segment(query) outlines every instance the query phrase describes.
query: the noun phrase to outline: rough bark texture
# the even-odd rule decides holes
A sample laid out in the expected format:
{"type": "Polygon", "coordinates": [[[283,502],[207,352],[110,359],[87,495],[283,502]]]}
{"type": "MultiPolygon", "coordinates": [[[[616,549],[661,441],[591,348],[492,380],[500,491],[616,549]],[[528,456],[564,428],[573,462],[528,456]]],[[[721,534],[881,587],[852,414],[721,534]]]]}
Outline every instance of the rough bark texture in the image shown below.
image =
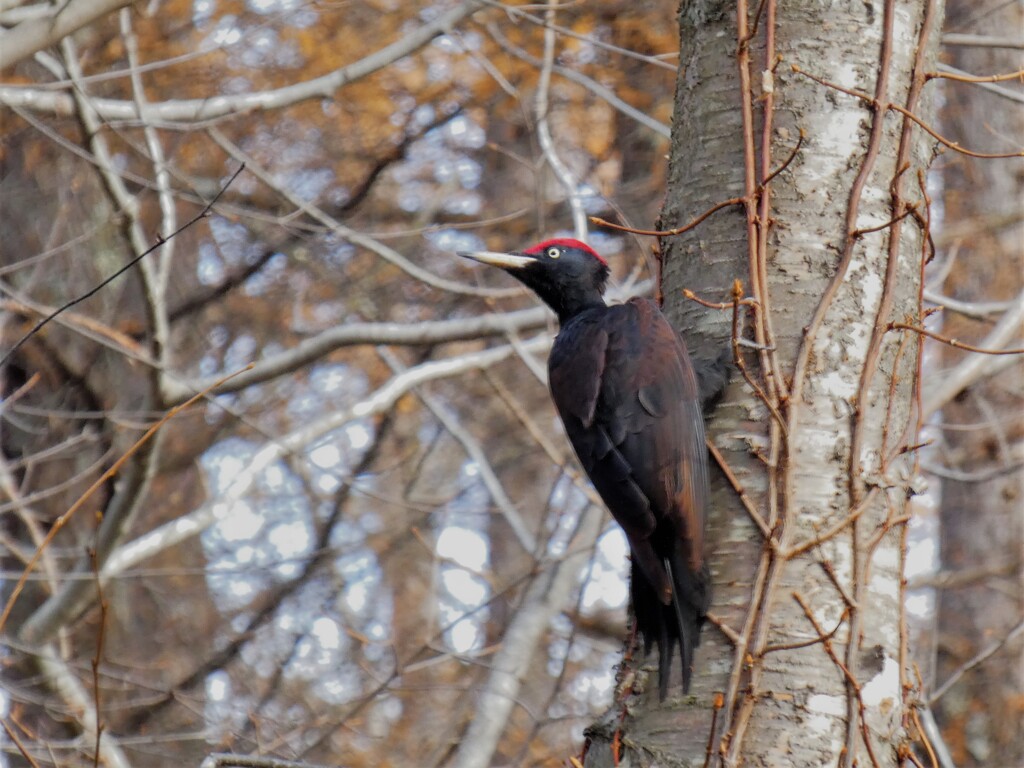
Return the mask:
{"type": "MultiPolygon", "coordinates": [[[[786,170],[771,181],[770,227],[759,249],[758,200],[722,210],[686,233],[661,240],[665,310],[698,356],[711,356],[731,342],[733,311],[708,308],[683,296],[684,288],[711,302],[729,301],[735,279],[761,304],[761,319],[747,306],[738,314],[748,337],[774,343],[773,351],[742,350],[745,367],[764,398],[738,374],[710,423],[710,435],[775,541],[774,552],[724,476],[719,475],[713,500],[710,558],[715,578],[714,613],[739,635],[739,648],[712,625],[705,629],[691,695],[659,707],[651,691],[623,695],[616,710],[592,730],[588,765],[613,764],[613,739],[621,742],[620,764],[703,766],[710,747],[725,765],[896,765],[898,749],[905,745],[901,634],[902,525],[908,470],[901,447],[914,442],[913,400],[918,338],[887,329],[888,322],[917,322],[922,253],[921,225],[911,216],[890,227],[902,201],[924,207],[917,174],[929,165],[931,142],[919,128],[906,131],[901,116],[809,78],[792,67],[847,89],[874,95],[883,69],[889,82],[877,100],[907,106],[926,3],[766,3],[750,52],[752,119],[743,117],[736,3],[682,2],[680,67],[663,229],[682,226],[723,199],[742,197],[787,160],[804,131],[803,147],[786,170]],[[781,61],[771,84],[765,65],[768,28],[781,61]],[[769,163],[761,163],[765,107],[771,114],[769,163]],[[816,546],[800,546],[833,529],[839,532],[816,546]],[[909,170],[897,175],[902,141],[909,170]],[[724,693],[724,708],[713,715],[715,693],[724,693]],[[745,175],[744,159],[754,156],[752,176],[745,175]]],[[[921,64],[932,61],[941,9],[934,5],[921,64]]],[[[911,109],[928,120],[928,90],[911,109]]]]}

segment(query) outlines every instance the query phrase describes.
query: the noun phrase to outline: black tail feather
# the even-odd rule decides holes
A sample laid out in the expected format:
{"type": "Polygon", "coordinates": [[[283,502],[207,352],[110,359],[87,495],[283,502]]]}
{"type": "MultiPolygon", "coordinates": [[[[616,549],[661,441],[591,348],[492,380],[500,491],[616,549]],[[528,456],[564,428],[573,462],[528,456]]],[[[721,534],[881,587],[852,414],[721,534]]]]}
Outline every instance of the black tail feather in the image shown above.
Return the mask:
{"type": "Polygon", "coordinates": [[[677,557],[673,563],[665,557],[665,566],[672,584],[672,596],[667,604],[661,600],[658,591],[653,588],[634,562],[631,571],[631,592],[636,626],[643,637],[645,654],[649,654],[654,645],[658,644],[659,692],[661,701],[666,699],[670,680],[672,659],[677,643],[679,647],[683,693],[689,692],[693,670],[694,656],[710,597],[710,580],[706,569],[696,574],[687,570],[677,557]]]}
{"type": "MultiPolygon", "coordinates": [[[[682,679],[684,692],[688,692],[692,673],[694,653],[694,644],[686,629],[693,621],[685,616],[680,601],[680,591],[676,586],[676,580],[673,575],[673,570],[670,562],[667,557],[664,561],[666,570],[673,585],[671,598],[679,631],[680,655],[682,666],[682,679]]],[[[659,673],[661,696],[663,700],[667,691],[668,675],[659,673]]]]}

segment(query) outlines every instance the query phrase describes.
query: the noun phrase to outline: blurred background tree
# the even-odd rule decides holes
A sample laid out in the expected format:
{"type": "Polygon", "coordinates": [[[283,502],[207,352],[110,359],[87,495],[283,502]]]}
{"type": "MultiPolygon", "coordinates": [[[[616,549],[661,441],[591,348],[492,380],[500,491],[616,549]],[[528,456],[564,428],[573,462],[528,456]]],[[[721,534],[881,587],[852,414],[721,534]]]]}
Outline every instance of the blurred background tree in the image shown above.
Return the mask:
{"type": "MultiPolygon", "coordinates": [[[[553,320],[509,280],[453,259],[455,249],[513,249],[544,237],[572,234],[575,211],[649,227],[663,209],[680,29],[674,1],[612,2],[562,7],[545,28],[543,7],[493,3],[305,2],[301,0],[167,0],[151,3],[71,1],[65,5],[0,2],[2,157],[0,484],[5,605],[2,707],[7,765],[27,764],[196,765],[210,752],[229,751],[354,766],[439,765],[450,761],[480,710],[479,692],[492,683],[491,662],[513,636],[519,650],[515,704],[495,723],[493,764],[548,764],[579,751],[583,728],[611,706],[625,630],[625,545],[577,471],[548,400],[542,371],[553,320]],[[88,292],[161,239],[167,243],[14,348],[39,320],[88,292]],[[204,397],[166,423],[109,478],[105,473],[160,417],[198,392],[204,397]],[[43,553],[11,603],[16,585],[36,551],[43,553]],[[62,518],[93,484],[98,484],[72,517],[62,518]]],[[[1024,700],[1021,679],[1005,672],[1020,653],[1021,584],[1019,365],[1003,356],[998,397],[969,390],[993,365],[952,393],[975,409],[959,417],[974,439],[933,457],[934,465],[1001,482],[1007,554],[974,582],[970,613],[944,625],[957,572],[979,570],[954,554],[964,533],[954,526],[988,493],[943,494],[942,572],[923,571],[921,589],[939,589],[938,669],[926,642],[914,650],[930,691],[1018,627],[1016,637],[971,669],[935,704],[947,739],[962,765],[1014,765],[1024,756],[1008,725],[1024,700]],[[987,699],[980,675],[1005,681],[1001,700],[987,699]],[[983,400],[1018,421],[985,415],[983,400]]],[[[1020,346],[1020,160],[977,161],[946,154],[932,194],[968,201],[989,181],[977,168],[1009,168],[1000,188],[1011,224],[986,223],[994,208],[947,201],[945,227],[1006,234],[1001,257],[971,235],[934,234],[941,258],[970,290],[941,292],[964,302],[991,304],[961,337],[983,341],[995,323],[1010,326],[1002,346],[1020,346]]],[[[1020,8],[992,1],[950,17],[961,42],[943,47],[945,60],[976,75],[1020,70],[1021,40],[1007,41],[995,19],[1020,8]],[[953,59],[980,46],[1017,59],[953,59]]],[[[947,135],[1001,152],[1018,149],[1021,89],[1013,80],[1000,82],[981,122],[953,96],[979,86],[942,84],[947,135]]],[[[652,290],[658,276],[648,239],[595,229],[589,239],[614,265],[616,297],[652,290]]]]}

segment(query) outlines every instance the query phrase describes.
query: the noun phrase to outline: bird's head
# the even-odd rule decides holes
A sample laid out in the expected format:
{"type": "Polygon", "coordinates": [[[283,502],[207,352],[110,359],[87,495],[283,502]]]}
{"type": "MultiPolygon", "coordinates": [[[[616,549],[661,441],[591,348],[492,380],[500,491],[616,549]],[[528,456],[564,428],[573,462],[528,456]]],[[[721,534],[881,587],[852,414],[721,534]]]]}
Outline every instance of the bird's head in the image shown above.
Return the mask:
{"type": "Polygon", "coordinates": [[[458,255],[486,264],[502,268],[532,290],[557,313],[562,322],[590,306],[603,305],[602,295],[610,272],[607,262],[585,243],[574,239],[560,238],[547,240],[522,251],[507,253],[486,251],[470,252],[459,252],[458,255]]]}

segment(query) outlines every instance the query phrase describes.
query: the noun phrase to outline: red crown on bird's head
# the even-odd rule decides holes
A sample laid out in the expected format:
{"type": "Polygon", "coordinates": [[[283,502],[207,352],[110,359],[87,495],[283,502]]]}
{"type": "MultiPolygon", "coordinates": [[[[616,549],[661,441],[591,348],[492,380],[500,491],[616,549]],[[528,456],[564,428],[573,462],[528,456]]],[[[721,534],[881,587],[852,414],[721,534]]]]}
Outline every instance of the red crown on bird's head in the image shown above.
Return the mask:
{"type": "Polygon", "coordinates": [[[523,251],[524,254],[534,256],[538,255],[549,247],[571,248],[583,251],[591,255],[604,265],[608,267],[607,261],[589,246],[583,242],[579,240],[571,238],[554,238],[539,243],[523,251]]]}

